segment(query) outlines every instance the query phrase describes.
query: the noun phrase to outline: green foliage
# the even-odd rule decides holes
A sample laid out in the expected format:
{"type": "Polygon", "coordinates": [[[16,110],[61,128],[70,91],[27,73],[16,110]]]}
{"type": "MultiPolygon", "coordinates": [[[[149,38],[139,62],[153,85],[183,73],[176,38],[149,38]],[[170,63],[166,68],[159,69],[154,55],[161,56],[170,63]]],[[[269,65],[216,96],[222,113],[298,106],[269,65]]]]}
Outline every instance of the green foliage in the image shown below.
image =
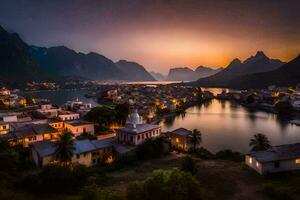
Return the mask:
{"type": "Polygon", "coordinates": [[[246,103],[251,104],[255,103],[255,96],[257,95],[253,94],[251,94],[247,96],[246,99],[246,103]]]}
{"type": "Polygon", "coordinates": [[[202,196],[202,191],[200,186],[197,180],[189,173],[187,173],[175,168],[171,170],[157,170],[149,177],[143,181],[138,182],[134,182],[129,185],[127,189],[127,199],[134,200],[138,200],[142,199],[147,200],[163,200],[167,199],[178,200],[200,200],[202,196]]]}
{"type": "Polygon", "coordinates": [[[192,132],[192,133],[189,138],[188,142],[192,147],[191,151],[196,152],[197,147],[201,144],[202,140],[202,135],[200,131],[196,129],[195,128],[192,132]]]}
{"type": "Polygon", "coordinates": [[[122,200],[123,198],[119,195],[112,191],[107,190],[99,189],[99,187],[96,187],[92,185],[91,185],[84,188],[83,189],[81,193],[81,200],[122,200]]]}
{"type": "Polygon", "coordinates": [[[209,151],[206,149],[202,147],[199,148],[195,150],[197,151],[194,152],[190,152],[196,155],[198,157],[204,159],[210,159],[214,158],[214,154],[209,151]]]}
{"type": "Polygon", "coordinates": [[[85,119],[88,121],[90,121],[98,124],[101,130],[105,130],[109,128],[110,125],[114,122],[115,122],[116,115],[116,111],[113,109],[109,107],[105,106],[99,106],[93,108],[86,114],[85,119]]]}
{"type": "Polygon", "coordinates": [[[8,108],[1,99],[0,102],[0,110],[4,110],[8,109],[8,108]]]}
{"type": "Polygon", "coordinates": [[[129,114],[130,109],[129,104],[125,103],[123,104],[118,104],[114,109],[116,114],[115,118],[117,122],[121,124],[125,124],[127,118],[129,114]]]}
{"type": "Polygon", "coordinates": [[[150,138],[146,140],[142,144],[137,147],[136,152],[137,158],[140,160],[155,158],[158,158],[164,155],[165,151],[164,150],[164,143],[162,139],[161,138],[157,138],[153,139],[154,138],[150,138]]]}
{"type": "Polygon", "coordinates": [[[288,189],[285,189],[277,186],[270,183],[265,183],[267,184],[263,184],[261,188],[258,191],[262,193],[264,195],[270,198],[270,199],[277,200],[291,200],[295,198],[292,198],[291,193],[288,189]]]}
{"type": "Polygon", "coordinates": [[[251,151],[257,151],[266,150],[270,148],[271,147],[270,142],[266,135],[259,133],[260,134],[255,134],[253,139],[250,140],[249,146],[252,147],[251,151]]]}
{"type": "Polygon", "coordinates": [[[197,168],[195,160],[191,157],[189,156],[184,157],[181,161],[181,164],[180,169],[186,172],[188,172],[192,174],[193,175],[195,175],[197,171],[197,168]]]}
{"type": "Polygon", "coordinates": [[[8,150],[10,146],[9,147],[9,143],[7,139],[1,138],[0,139],[0,152],[3,152],[8,150]]]}
{"type": "Polygon", "coordinates": [[[289,101],[280,101],[275,104],[275,109],[278,114],[283,115],[289,115],[293,113],[294,111],[294,109],[292,105],[289,101]]]}
{"type": "Polygon", "coordinates": [[[82,166],[76,166],[72,169],[65,166],[54,165],[52,166],[48,166],[44,168],[40,173],[36,174],[28,175],[24,177],[19,184],[20,187],[30,192],[36,193],[61,194],[67,194],[76,192],[82,188],[86,184],[87,180],[87,171],[86,167],[82,166]]]}
{"type": "Polygon", "coordinates": [[[72,136],[72,134],[68,132],[64,132],[60,137],[58,144],[58,147],[55,153],[55,155],[56,159],[62,163],[64,165],[65,165],[69,164],[72,158],[74,149],[74,142],[72,136]]]}
{"type": "Polygon", "coordinates": [[[228,160],[239,162],[243,161],[244,160],[244,156],[239,152],[235,152],[229,149],[225,149],[225,150],[218,151],[215,155],[215,158],[219,159],[228,160]]]}

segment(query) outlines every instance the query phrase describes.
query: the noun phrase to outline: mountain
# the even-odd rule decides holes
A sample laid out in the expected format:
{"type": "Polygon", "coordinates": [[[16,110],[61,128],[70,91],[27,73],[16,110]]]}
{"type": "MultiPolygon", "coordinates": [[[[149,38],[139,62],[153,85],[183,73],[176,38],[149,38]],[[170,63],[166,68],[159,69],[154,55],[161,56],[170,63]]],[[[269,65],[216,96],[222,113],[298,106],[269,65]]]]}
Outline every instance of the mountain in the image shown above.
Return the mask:
{"type": "Polygon", "coordinates": [[[153,77],[158,81],[162,81],[166,79],[165,75],[162,74],[157,72],[150,72],[150,73],[152,76],[153,77]]]}
{"type": "Polygon", "coordinates": [[[124,75],[125,80],[132,81],[156,81],[150,73],[146,71],[146,69],[141,65],[135,62],[132,62],[124,60],[121,60],[116,63],[115,63],[119,70],[120,69],[124,75]]]}
{"type": "Polygon", "coordinates": [[[9,33],[4,29],[0,25],[0,65],[1,69],[0,78],[1,82],[7,84],[11,85],[18,86],[23,83],[29,81],[37,81],[45,79],[52,79],[35,61],[31,56],[29,52],[29,46],[20,38],[18,34],[14,33],[9,33]]]}
{"type": "Polygon", "coordinates": [[[171,81],[189,81],[194,80],[194,71],[191,69],[187,67],[180,67],[176,68],[172,68],[170,69],[166,80],[171,81]]]}
{"type": "Polygon", "coordinates": [[[91,52],[87,54],[74,52],[75,51],[64,46],[50,47],[50,48],[31,46],[30,48],[30,52],[32,56],[44,69],[48,71],[52,74],[58,74],[61,76],[79,76],[90,79],[95,80],[118,80],[123,78],[124,76],[123,72],[116,66],[114,62],[104,56],[97,53],[91,52]]]}
{"type": "Polygon", "coordinates": [[[219,72],[224,68],[213,69],[208,67],[200,66],[195,70],[195,71],[187,67],[173,68],[170,69],[168,74],[167,79],[169,81],[192,81],[205,77],[210,76],[219,72]]]}
{"type": "Polygon", "coordinates": [[[223,70],[223,68],[222,67],[215,69],[210,68],[208,67],[200,66],[196,68],[195,73],[196,73],[196,77],[197,79],[207,77],[215,74],[223,70]]]}
{"type": "Polygon", "coordinates": [[[247,75],[239,76],[231,80],[228,84],[229,87],[236,88],[265,88],[271,85],[282,86],[291,86],[296,85],[300,83],[300,55],[291,61],[283,65],[279,68],[275,70],[268,72],[256,73],[249,75],[247,75]]]}
{"type": "Polygon", "coordinates": [[[243,62],[236,58],[224,69],[218,73],[214,75],[204,78],[198,80],[196,84],[200,86],[215,87],[228,87],[230,81],[235,78],[244,75],[270,71],[274,70],[278,68],[284,64],[284,63],[277,59],[271,59],[266,56],[262,51],[258,51],[255,56],[252,56],[247,59],[243,62]]]}

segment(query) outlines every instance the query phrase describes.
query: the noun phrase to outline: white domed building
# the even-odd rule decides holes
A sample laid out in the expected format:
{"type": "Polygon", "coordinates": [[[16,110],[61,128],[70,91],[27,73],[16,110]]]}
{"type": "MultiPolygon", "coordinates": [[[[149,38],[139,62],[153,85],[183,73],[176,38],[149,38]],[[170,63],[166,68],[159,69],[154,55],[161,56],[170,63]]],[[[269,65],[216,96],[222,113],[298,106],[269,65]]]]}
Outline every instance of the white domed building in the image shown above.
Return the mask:
{"type": "Polygon", "coordinates": [[[117,138],[119,143],[123,144],[127,144],[138,145],[142,143],[148,138],[154,138],[160,136],[161,132],[161,126],[157,125],[148,124],[144,122],[141,116],[139,116],[138,111],[135,109],[129,116],[126,122],[125,128],[121,128],[117,130],[117,138]]]}

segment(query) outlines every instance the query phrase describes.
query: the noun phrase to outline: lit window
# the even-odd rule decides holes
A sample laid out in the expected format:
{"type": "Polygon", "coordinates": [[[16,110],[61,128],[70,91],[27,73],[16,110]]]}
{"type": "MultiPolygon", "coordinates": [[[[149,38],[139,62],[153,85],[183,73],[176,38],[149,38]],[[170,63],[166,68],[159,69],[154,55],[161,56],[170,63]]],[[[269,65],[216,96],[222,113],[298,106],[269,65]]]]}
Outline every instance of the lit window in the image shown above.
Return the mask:
{"type": "Polygon", "coordinates": [[[296,159],[295,162],[295,163],[300,165],[300,159],[296,159]]]}
{"type": "Polygon", "coordinates": [[[256,163],[256,167],[259,167],[259,163],[257,161],[256,163]]]}
{"type": "Polygon", "coordinates": [[[252,164],[252,158],[250,156],[249,161],[249,163],[252,164]]]}
{"type": "Polygon", "coordinates": [[[176,138],[176,143],[179,143],[179,138],[176,138]]]}

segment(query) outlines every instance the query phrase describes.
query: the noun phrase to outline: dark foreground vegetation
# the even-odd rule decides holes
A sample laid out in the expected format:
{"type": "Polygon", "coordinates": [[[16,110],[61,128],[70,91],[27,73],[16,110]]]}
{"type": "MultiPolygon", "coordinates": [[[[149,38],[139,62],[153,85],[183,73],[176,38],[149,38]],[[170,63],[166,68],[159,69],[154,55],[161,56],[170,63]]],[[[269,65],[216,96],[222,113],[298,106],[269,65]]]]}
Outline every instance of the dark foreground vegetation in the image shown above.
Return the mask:
{"type": "Polygon", "coordinates": [[[33,168],[27,159],[29,153],[18,147],[11,148],[3,141],[1,141],[0,156],[1,167],[0,180],[0,200],[37,200],[41,199],[52,200],[136,200],[140,199],[153,200],[166,199],[187,200],[248,199],[273,199],[277,200],[290,199],[295,200],[300,198],[300,172],[293,172],[262,177],[251,170],[243,164],[243,157],[240,153],[229,150],[220,151],[214,154],[202,148],[187,154],[183,153],[167,152],[164,140],[149,140],[139,147],[134,155],[122,157],[111,164],[104,164],[92,167],[61,165],[54,165],[39,169],[33,168]]]}

